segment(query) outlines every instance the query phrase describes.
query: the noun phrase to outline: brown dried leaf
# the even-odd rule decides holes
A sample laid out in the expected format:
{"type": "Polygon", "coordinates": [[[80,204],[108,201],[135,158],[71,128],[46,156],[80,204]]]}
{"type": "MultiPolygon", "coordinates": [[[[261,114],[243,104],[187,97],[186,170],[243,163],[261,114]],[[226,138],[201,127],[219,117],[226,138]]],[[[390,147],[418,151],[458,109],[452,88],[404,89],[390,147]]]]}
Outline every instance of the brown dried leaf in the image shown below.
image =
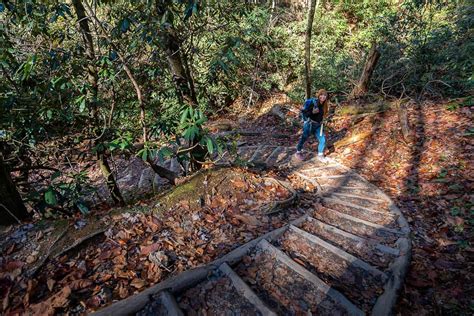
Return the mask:
{"type": "Polygon", "coordinates": [[[50,292],[51,290],[52,292],[55,282],[56,284],[56,281],[52,279],[48,279],[47,282],[47,286],[50,292]]]}
{"type": "Polygon", "coordinates": [[[69,283],[70,288],[73,290],[78,290],[86,288],[92,285],[93,283],[91,280],[87,279],[81,279],[79,280],[75,280],[69,283]]]}
{"type": "Polygon", "coordinates": [[[55,309],[67,306],[68,302],[69,302],[68,298],[71,293],[71,290],[69,286],[65,286],[62,290],[58,292],[46,300],[40,303],[36,304],[30,306],[30,309],[33,314],[40,315],[54,315],[55,309]]]}
{"type": "Polygon", "coordinates": [[[234,217],[238,219],[244,223],[248,225],[255,226],[260,226],[261,224],[261,223],[255,216],[251,215],[245,215],[235,214],[234,217]]]}
{"type": "Polygon", "coordinates": [[[139,289],[143,288],[146,284],[147,283],[143,280],[138,278],[136,278],[129,284],[132,286],[138,289],[139,289]]]}
{"type": "Polygon", "coordinates": [[[151,253],[156,251],[160,248],[160,244],[158,243],[153,243],[153,244],[145,246],[141,246],[141,255],[143,256],[147,256],[151,253]]]}

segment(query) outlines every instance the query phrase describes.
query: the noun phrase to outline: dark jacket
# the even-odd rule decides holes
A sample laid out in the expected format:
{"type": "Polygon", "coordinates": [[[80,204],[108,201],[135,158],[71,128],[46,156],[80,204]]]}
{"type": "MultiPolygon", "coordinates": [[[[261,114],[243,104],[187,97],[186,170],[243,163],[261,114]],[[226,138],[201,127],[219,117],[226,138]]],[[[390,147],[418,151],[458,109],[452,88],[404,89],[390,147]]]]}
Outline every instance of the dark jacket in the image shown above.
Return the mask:
{"type": "Polygon", "coordinates": [[[302,111],[302,117],[304,121],[307,121],[308,119],[312,121],[320,124],[322,122],[324,113],[324,109],[317,98],[310,98],[305,101],[302,111]]]}

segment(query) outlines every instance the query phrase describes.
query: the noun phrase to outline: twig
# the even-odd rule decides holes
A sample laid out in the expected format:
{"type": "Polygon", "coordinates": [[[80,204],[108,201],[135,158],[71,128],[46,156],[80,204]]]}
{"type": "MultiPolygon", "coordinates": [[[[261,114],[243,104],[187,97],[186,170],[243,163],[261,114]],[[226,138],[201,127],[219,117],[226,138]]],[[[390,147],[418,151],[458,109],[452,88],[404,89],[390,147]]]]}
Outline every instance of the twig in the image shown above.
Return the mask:
{"type": "Polygon", "coordinates": [[[4,204],[0,203],[0,206],[6,210],[18,223],[19,224],[21,224],[21,221],[7,208],[4,204]]]}

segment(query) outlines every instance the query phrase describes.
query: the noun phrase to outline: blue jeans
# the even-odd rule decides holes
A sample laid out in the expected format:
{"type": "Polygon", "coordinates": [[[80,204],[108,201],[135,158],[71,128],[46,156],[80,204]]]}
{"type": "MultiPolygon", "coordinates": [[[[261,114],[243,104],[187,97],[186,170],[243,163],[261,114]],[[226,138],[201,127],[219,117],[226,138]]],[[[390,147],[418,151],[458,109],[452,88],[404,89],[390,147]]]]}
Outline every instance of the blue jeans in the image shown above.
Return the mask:
{"type": "Polygon", "coordinates": [[[303,134],[302,134],[297,146],[297,150],[300,151],[302,150],[304,144],[311,134],[313,134],[317,139],[319,143],[318,146],[318,154],[323,154],[324,149],[325,147],[325,143],[326,141],[324,133],[321,133],[321,131],[322,125],[320,124],[309,121],[305,121],[303,127],[303,134]]]}

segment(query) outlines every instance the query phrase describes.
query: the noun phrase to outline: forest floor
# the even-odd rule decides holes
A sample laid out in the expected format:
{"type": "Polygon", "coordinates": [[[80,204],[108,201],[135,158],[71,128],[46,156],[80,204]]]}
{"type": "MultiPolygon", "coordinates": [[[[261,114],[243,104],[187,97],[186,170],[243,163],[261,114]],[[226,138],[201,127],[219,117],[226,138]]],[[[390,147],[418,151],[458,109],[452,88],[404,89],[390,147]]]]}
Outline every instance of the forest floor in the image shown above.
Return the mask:
{"type": "MultiPolygon", "coordinates": [[[[198,200],[189,198],[170,206],[157,196],[111,213],[103,208],[94,219],[73,218],[55,227],[38,231],[29,226],[8,232],[12,243],[1,247],[6,250],[0,261],[0,294],[3,313],[10,314],[27,311],[43,314],[58,312],[82,312],[95,310],[115,300],[127,297],[180,272],[211,261],[236,247],[301,215],[298,205],[272,217],[258,212],[271,201],[286,198],[289,193],[279,186],[266,182],[263,176],[245,169],[235,169],[233,173],[223,172],[199,176],[206,186],[198,200]],[[94,237],[72,249],[58,252],[56,258],[45,261],[32,277],[27,268],[41,261],[41,249],[15,246],[27,239],[49,244],[55,237],[51,232],[60,230],[61,225],[76,227],[96,221],[104,229],[94,237]]],[[[328,140],[328,155],[356,171],[383,190],[396,202],[411,226],[413,247],[411,266],[397,308],[398,314],[471,314],[474,310],[472,281],[474,274],[472,267],[474,249],[472,242],[474,192],[474,128],[472,121],[474,107],[460,106],[458,101],[429,102],[408,105],[409,137],[403,139],[396,109],[391,103],[379,101],[368,105],[354,104],[339,106],[326,129],[328,140]]],[[[210,128],[216,131],[228,129],[253,132],[252,136],[240,136],[239,141],[251,145],[295,146],[301,132],[300,126],[288,124],[269,112],[275,104],[289,104],[285,95],[276,95],[254,108],[248,108],[236,101],[230,113],[211,118],[210,128]]],[[[298,105],[290,105],[289,117],[297,119],[298,105]]],[[[311,139],[305,150],[315,150],[317,144],[311,139]]],[[[270,172],[269,176],[278,177],[278,173],[270,172]]]]}

